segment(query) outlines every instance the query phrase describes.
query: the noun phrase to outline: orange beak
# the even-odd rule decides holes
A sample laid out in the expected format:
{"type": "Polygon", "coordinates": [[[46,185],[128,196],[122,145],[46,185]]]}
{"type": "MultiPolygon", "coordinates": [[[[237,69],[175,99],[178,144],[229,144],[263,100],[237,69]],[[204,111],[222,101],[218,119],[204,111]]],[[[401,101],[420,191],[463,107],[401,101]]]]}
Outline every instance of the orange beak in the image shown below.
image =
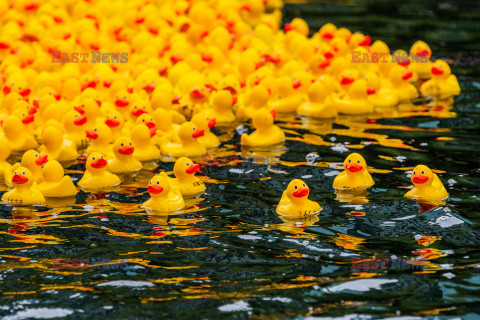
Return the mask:
{"type": "Polygon", "coordinates": [[[115,101],[115,105],[118,107],[125,107],[129,105],[129,102],[125,100],[122,100],[118,99],[115,101]]]}
{"type": "Polygon", "coordinates": [[[441,75],[445,72],[444,71],[436,67],[432,67],[431,69],[431,73],[435,75],[441,75]]]}
{"type": "Polygon", "coordinates": [[[4,86],[3,91],[4,94],[6,95],[10,93],[11,92],[11,88],[7,86],[4,86]]]}
{"type": "Polygon", "coordinates": [[[164,189],[163,187],[154,185],[149,185],[147,188],[148,192],[152,194],[157,194],[161,193],[164,189]]]}
{"type": "Polygon", "coordinates": [[[73,107],[75,111],[76,111],[80,114],[82,115],[86,112],[85,111],[82,107],[78,106],[75,106],[73,107]]]}
{"type": "Polygon", "coordinates": [[[123,147],[118,149],[118,152],[121,154],[125,155],[129,155],[133,153],[134,151],[134,147],[132,146],[125,146],[123,147]]]}
{"type": "Polygon", "coordinates": [[[322,38],[330,40],[334,38],[334,37],[333,33],[327,32],[326,32],[322,34],[322,38]]]}
{"type": "Polygon", "coordinates": [[[411,177],[411,181],[416,184],[422,184],[428,181],[429,178],[428,177],[423,175],[418,174],[411,177]]]}
{"type": "Polygon", "coordinates": [[[33,107],[29,109],[28,112],[30,115],[35,115],[33,114],[37,113],[37,107],[33,107]]]}
{"type": "Polygon", "coordinates": [[[96,82],[92,80],[92,81],[89,82],[82,85],[81,91],[83,91],[88,88],[95,88],[96,86],[96,82]]]}
{"type": "Polygon", "coordinates": [[[23,175],[15,174],[12,178],[12,183],[17,184],[23,184],[29,181],[29,179],[23,175]]]}
{"type": "Polygon", "coordinates": [[[375,94],[376,90],[376,88],[374,87],[370,87],[367,89],[367,93],[368,95],[375,94]]]}
{"type": "Polygon", "coordinates": [[[191,165],[191,166],[186,169],[186,173],[189,174],[193,174],[199,171],[200,169],[200,165],[195,163],[191,165]]]}
{"type": "Polygon", "coordinates": [[[297,29],[290,23],[286,23],[284,26],[284,31],[287,32],[297,29]]]}
{"type": "Polygon", "coordinates": [[[136,110],[132,110],[131,114],[135,116],[135,117],[139,117],[141,115],[148,112],[144,111],[146,110],[140,109],[134,109],[136,110]]]}
{"type": "Polygon", "coordinates": [[[40,155],[35,162],[36,165],[41,166],[47,162],[48,162],[48,155],[44,154],[42,155],[40,155]]]}
{"type": "Polygon", "coordinates": [[[81,117],[75,120],[74,123],[75,125],[80,126],[86,123],[87,121],[87,117],[83,116],[81,116],[81,117]]]}
{"type": "Polygon", "coordinates": [[[95,131],[91,130],[87,130],[86,133],[86,137],[94,140],[98,138],[98,134],[95,131]]]}
{"type": "Polygon", "coordinates": [[[32,91],[28,88],[25,89],[18,93],[22,96],[23,97],[24,97],[28,96],[31,92],[32,91]]]}
{"type": "Polygon", "coordinates": [[[296,89],[297,89],[302,85],[300,80],[295,80],[292,85],[293,88],[296,89]]]}
{"type": "Polygon", "coordinates": [[[320,62],[318,65],[319,68],[323,69],[328,67],[329,65],[330,67],[330,61],[327,60],[320,62]]]}
{"type": "Polygon", "coordinates": [[[365,46],[370,45],[371,41],[371,38],[369,36],[365,36],[361,42],[358,44],[361,46],[365,46]]]}
{"type": "Polygon", "coordinates": [[[309,189],[307,188],[301,188],[297,190],[298,191],[293,192],[293,196],[298,197],[296,198],[300,198],[308,195],[309,193],[309,189]]]}
{"type": "Polygon", "coordinates": [[[112,82],[110,81],[104,81],[103,85],[105,86],[103,87],[109,88],[112,84],[112,82]]]}
{"type": "Polygon", "coordinates": [[[33,122],[35,120],[34,115],[30,114],[27,115],[27,116],[22,119],[22,123],[24,124],[28,124],[33,122]]]}
{"type": "Polygon", "coordinates": [[[271,109],[273,110],[270,110],[271,116],[272,114],[273,119],[275,119],[277,114],[275,109],[271,109]]]}
{"type": "Polygon", "coordinates": [[[119,121],[112,119],[108,118],[105,122],[106,125],[110,127],[117,127],[120,123],[119,121]]]}
{"type": "Polygon", "coordinates": [[[97,159],[91,163],[91,167],[99,169],[99,168],[103,168],[107,165],[107,161],[105,159],[101,158],[100,158],[98,159],[97,159]]]}
{"type": "Polygon", "coordinates": [[[334,54],[330,52],[326,52],[325,51],[324,56],[326,59],[330,59],[334,57],[334,54]]]}
{"type": "Polygon", "coordinates": [[[202,129],[198,129],[192,133],[192,137],[195,138],[201,137],[204,136],[204,130],[202,129]]]}
{"type": "Polygon", "coordinates": [[[155,84],[149,84],[145,86],[144,85],[143,89],[148,92],[150,93],[154,91],[155,87],[155,84]]]}
{"type": "Polygon", "coordinates": [[[345,166],[345,169],[351,172],[358,172],[362,170],[363,170],[363,166],[356,164],[349,164],[345,166]]]}
{"type": "Polygon", "coordinates": [[[211,118],[210,120],[209,118],[208,127],[211,129],[212,128],[217,124],[216,119],[217,118],[211,118]]]}
{"type": "Polygon", "coordinates": [[[205,97],[205,96],[202,92],[197,89],[193,90],[190,94],[191,98],[197,99],[201,99],[205,97]]]}
{"type": "Polygon", "coordinates": [[[356,80],[352,77],[343,77],[341,81],[342,86],[343,85],[347,85],[352,83],[356,80]]]}
{"type": "Polygon", "coordinates": [[[411,71],[409,72],[407,72],[404,76],[403,74],[402,79],[406,81],[407,80],[411,78],[412,78],[413,74],[411,71]]]}
{"type": "Polygon", "coordinates": [[[428,56],[430,53],[430,51],[426,49],[423,50],[416,53],[416,54],[421,57],[426,56],[428,56]]]}

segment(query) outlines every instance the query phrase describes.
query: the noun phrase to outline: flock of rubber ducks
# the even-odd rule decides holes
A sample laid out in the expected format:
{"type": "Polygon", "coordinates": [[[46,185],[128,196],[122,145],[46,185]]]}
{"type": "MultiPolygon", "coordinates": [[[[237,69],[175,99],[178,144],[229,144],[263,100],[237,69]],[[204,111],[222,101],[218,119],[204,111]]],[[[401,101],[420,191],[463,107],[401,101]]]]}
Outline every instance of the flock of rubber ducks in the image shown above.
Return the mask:
{"type": "MultiPolygon", "coordinates": [[[[318,118],[333,118],[340,114],[364,114],[410,102],[420,95],[448,102],[461,91],[458,82],[445,60],[430,61],[432,53],[427,43],[418,40],[410,49],[410,55],[400,49],[392,54],[386,43],[379,40],[372,43],[369,36],[327,23],[313,34],[304,20],[297,17],[280,29],[282,1],[276,0],[211,1],[195,0],[176,0],[161,2],[116,0],[72,1],[20,0],[0,3],[0,101],[0,171],[11,190],[3,194],[2,201],[19,205],[43,204],[46,197],[68,197],[77,194],[77,188],[63,168],[86,156],[85,171],[77,186],[87,190],[99,190],[119,185],[123,174],[136,174],[148,161],[157,161],[163,156],[175,157],[174,179],[163,173],[151,178],[147,188],[151,197],[143,207],[161,211],[174,211],[184,206],[183,197],[201,194],[206,186],[194,175],[200,168],[192,160],[219,147],[220,139],[210,130],[216,126],[227,126],[240,121],[250,121],[255,131],[241,135],[241,146],[268,147],[283,143],[286,133],[274,123],[278,113],[318,118]],[[110,59],[106,63],[93,61],[95,51],[110,59]],[[7,161],[11,153],[22,156],[20,162],[12,164],[7,161]]],[[[309,189],[301,180],[292,180],[276,210],[285,215],[307,214],[321,210],[319,205],[307,199],[309,189]]],[[[344,171],[333,181],[336,189],[364,189],[374,185],[361,155],[353,154],[347,158],[344,171]]],[[[411,178],[416,187],[406,195],[414,197],[447,195],[439,179],[426,167],[417,168],[411,178]]]]}

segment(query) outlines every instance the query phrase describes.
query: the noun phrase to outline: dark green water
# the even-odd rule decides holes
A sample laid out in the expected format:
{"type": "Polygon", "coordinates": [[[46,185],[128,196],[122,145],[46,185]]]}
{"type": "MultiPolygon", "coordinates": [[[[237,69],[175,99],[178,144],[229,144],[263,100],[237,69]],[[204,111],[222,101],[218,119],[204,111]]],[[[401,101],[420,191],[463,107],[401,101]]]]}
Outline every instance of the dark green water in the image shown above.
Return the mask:
{"type": "MultiPolygon", "coordinates": [[[[135,181],[109,194],[78,194],[76,203],[51,205],[33,210],[13,211],[11,207],[0,206],[0,318],[9,319],[44,317],[127,319],[165,318],[194,319],[241,319],[248,318],[289,319],[309,317],[351,319],[399,317],[396,319],[480,317],[480,216],[479,212],[480,150],[479,13],[474,1],[416,2],[412,1],[352,2],[285,5],[286,16],[303,16],[315,30],[327,21],[369,34],[372,38],[384,40],[392,49],[407,49],[418,38],[430,43],[435,58],[451,58],[463,90],[452,108],[437,108],[418,105],[412,111],[354,119],[340,118],[333,123],[307,123],[299,119],[284,119],[282,126],[288,130],[287,152],[279,156],[269,155],[270,165],[242,156],[238,147],[239,136],[235,135],[224,144],[219,166],[203,161],[203,175],[208,177],[207,191],[200,211],[173,216],[149,216],[137,206],[148,198],[143,187],[151,174],[147,170],[135,181]],[[341,162],[351,150],[364,155],[376,182],[364,205],[337,202],[331,185],[341,162]],[[403,197],[410,183],[406,171],[420,163],[442,171],[439,175],[451,196],[445,205],[428,210],[403,197]],[[295,223],[282,221],[275,213],[275,207],[287,183],[294,178],[302,178],[310,185],[312,199],[319,202],[323,209],[317,219],[295,223]],[[377,259],[385,269],[371,262],[352,270],[354,258],[377,259]],[[412,269],[401,261],[422,260],[424,269],[412,269]],[[316,165],[306,164],[306,155],[317,152],[316,165]],[[315,141],[318,145],[308,144],[294,137],[315,141]],[[355,211],[364,215],[346,214],[355,211]]],[[[155,170],[171,170],[172,163],[160,163],[155,170]]],[[[80,163],[70,169],[83,170],[80,163]]]]}

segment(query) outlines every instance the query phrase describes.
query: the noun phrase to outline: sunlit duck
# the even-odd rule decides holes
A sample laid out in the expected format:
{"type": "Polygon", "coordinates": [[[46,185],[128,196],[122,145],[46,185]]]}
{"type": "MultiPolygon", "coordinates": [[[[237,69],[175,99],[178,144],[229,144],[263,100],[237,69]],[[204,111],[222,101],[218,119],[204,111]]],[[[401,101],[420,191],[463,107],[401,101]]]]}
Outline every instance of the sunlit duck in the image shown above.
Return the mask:
{"type": "Polygon", "coordinates": [[[237,110],[236,117],[239,119],[251,119],[254,115],[259,109],[267,107],[268,102],[269,98],[269,92],[267,88],[261,84],[259,84],[251,89],[247,94],[248,97],[244,103],[239,106],[237,110]]]}
{"type": "Polygon", "coordinates": [[[420,88],[421,94],[429,96],[434,96],[440,99],[448,98],[449,97],[460,94],[461,90],[457,79],[455,75],[451,74],[451,70],[449,66],[445,61],[441,60],[436,60],[431,69],[431,79],[422,84],[420,88]]]}
{"type": "Polygon", "coordinates": [[[76,146],[81,146],[86,139],[84,126],[87,121],[87,117],[80,114],[74,110],[71,110],[65,114],[62,119],[62,124],[65,131],[64,135],[64,139],[71,142],[76,146]]]}
{"type": "Polygon", "coordinates": [[[293,179],[289,184],[287,188],[284,192],[280,201],[277,207],[276,212],[280,215],[289,217],[294,218],[298,218],[316,214],[322,209],[319,204],[315,202],[308,199],[309,192],[309,188],[302,180],[298,179],[293,179]]]}
{"type": "Polygon", "coordinates": [[[130,138],[123,136],[116,140],[112,147],[115,158],[109,161],[108,168],[109,171],[115,173],[122,173],[135,172],[139,170],[143,167],[140,161],[134,158],[133,155],[135,149],[130,138]]]}
{"type": "Polygon", "coordinates": [[[5,172],[11,169],[11,165],[5,160],[10,156],[11,152],[11,147],[9,141],[4,137],[0,137],[0,175],[4,174],[5,172]]]}
{"type": "Polygon", "coordinates": [[[10,186],[12,183],[13,172],[20,166],[27,168],[31,173],[35,183],[39,183],[45,180],[42,173],[42,167],[48,160],[48,156],[45,154],[41,154],[35,150],[27,150],[22,156],[20,163],[16,163],[12,166],[10,170],[5,170],[5,183],[10,186]]]}
{"type": "Polygon", "coordinates": [[[24,205],[43,204],[45,203],[45,199],[42,193],[38,189],[33,187],[34,183],[34,179],[32,173],[27,168],[20,166],[13,173],[12,180],[13,190],[8,191],[2,196],[1,200],[6,203],[14,205],[24,205]]]}
{"type": "Polygon", "coordinates": [[[108,163],[104,156],[97,152],[92,152],[87,159],[85,172],[82,178],[78,181],[78,186],[88,189],[101,189],[115,186],[120,184],[121,182],[120,178],[116,175],[107,171],[107,167],[108,163]]]}
{"type": "Polygon", "coordinates": [[[297,115],[304,115],[312,117],[321,118],[332,118],[337,116],[337,111],[331,100],[328,96],[327,89],[322,82],[314,82],[308,90],[308,100],[297,108],[297,115]]]}
{"type": "Polygon", "coordinates": [[[160,157],[160,152],[155,143],[154,137],[152,130],[146,124],[142,123],[137,123],[132,129],[130,135],[132,142],[135,147],[133,154],[134,158],[140,161],[149,161],[158,160],[160,157]]]}
{"type": "Polygon", "coordinates": [[[232,94],[229,90],[220,90],[212,95],[212,108],[208,111],[210,116],[216,119],[217,122],[222,124],[234,122],[236,118],[232,110],[232,106],[235,104],[233,99],[232,94]]]}
{"type": "Polygon", "coordinates": [[[420,79],[431,79],[431,69],[433,64],[430,60],[432,52],[429,46],[424,42],[419,40],[413,44],[410,50],[411,59],[411,63],[408,67],[409,70],[416,73],[420,79]]]}
{"type": "Polygon", "coordinates": [[[200,156],[206,153],[206,149],[203,145],[198,142],[198,138],[204,135],[204,131],[197,128],[195,124],[191,122],[184,122],[180,127],[178,132],[178,136],[180,141],[179,143],[170,142],[163,140],[161,144],[161,152],[167,155],[171,155],[179,157],[184,156],[192,157],[195,156],[200,156]]]}
{"type": "Polygon", "coordinates": [[[220,143],[218,137],[213,133],[209,130],[216,125],[216,119],[205,115],[205,112],[202,112],[192,117],[191,121],[196,125],[198,129],[203,130],[204,134],[196,140],[206,148],[210,148],[217,147],[220,143]]]}
{"type": "Polygon", "coordinates": [[[414,188],[406,193],[405,197],[413,199],[428,201],[434,201],[434,202],[446,199],[448,197],[448,193],[445,188],[441,181],[436,174],[431,171],[427,166],[423,165],[417,165],[412,172],[411,176],[411,180],[414,186],[414,188]]]}
{"type": "Polygon", "coordinates": [[[50,159],[60,161],[60,162],[73,160],[78,157],[78,153],[76,150],[76,145],[69,141],[65,141],[60,130],[54,126],[47,126],[43,131],[40,138],[42,143],[39,149],[39,151],[46,153],[50,159]]]}
{"type": "Polygon", "coordinates": [[[38,147],[38,143],[33,135],[28,133],[24,130],[24,126],[19,118],[15,116],[11,115],[5,118],[3,124],[3,131],[5,136],[8,140],[11,146],[12,151],[22,151],[38,147]]]}
{"type": "Polygon", "coordinates": [[[92,143],[86,148],[85,153],[88,155],[94,152],[99,152],[104,155],[108,158],[113,158],[112,148],[111,150],[112,133],[110,129],[107,125],[103,123],[98,123],[93,130],[86,130],[86,137],[91,139],[92,143]]]}
{"type": "Polygon", "coordinates": [[[195,163],[190,159],[186,157],[180,157],[175,163],[173,170],[176,178],[175,180],[178,186],[181,193],[184,197],[196,196],[202,193],[206,188],[202,180],[201,180],[194,174],[200,170],[200,165],[195,163]]]}
{"type": "Polygon", "coordinates": [[[58,161],[54,160],[50,160],[43,166],[42,173],[45,178],[45,181],[39,184],[40,190],[45,197],[50,197],[54,198],[75,196],[74,195],[78,192],[69,175],[64,175],[64,170],[62,166],[58,161]]]}
{"type": "Polygon", "coordinates": [[[409,82],[409,80],[412,76],[412,72],[401,66],[395,65],[390,71],[389,79],[392,86],[387,89],[395,90],[400,102],[409,102],[413,99],[418,96],[418,92],[414,85],[409,82]]]}
{"type": "Polygon", "coordinates": [[[349,95],[341,99],[334,93],[330,96],[335,107],[339,113],[346,114],[364,114],[373,112],[373,106],[368,100],[368,89],[367,84],[365,79],[358,79],[353,83],[349,89],[348,93],[349,95]]]}
{"type": "Polygon", "coordinates": [[[276,145],[282,143],[285,139],[285,134],[281,128],[274,124],[274,121],[276,114],[275,110],[269,111],[266,109],[259,109],[255,114],[252,121],[252,124],[256,130],[249,135],[245,133],[241,135],[241,144],[245,146],[258,147],[269,146],[276,145]]]}
{"type": "Polygon", "coordinates": [[[345,160],[343,165],[345,170],[335,177],[333,184],[333,187],[338,190],[349,191],[359,191],[364,190],[374,185],[374,181],[371,176],[367,169],[367,166],[364,158],[360,154],[356,153],[351,153],[345,160]]]}
{"type": "Polygon", "coordinates": [[[150,180],[148,185],[147,190],[151,197],[151,198],[142,204],[143,208],[158,212],[171,212],[179,210],[183,208],[185,204],[183,197],[177,193],[173,192],[169,182],[169,178],[164,175],[156,175],[150,180]]]}

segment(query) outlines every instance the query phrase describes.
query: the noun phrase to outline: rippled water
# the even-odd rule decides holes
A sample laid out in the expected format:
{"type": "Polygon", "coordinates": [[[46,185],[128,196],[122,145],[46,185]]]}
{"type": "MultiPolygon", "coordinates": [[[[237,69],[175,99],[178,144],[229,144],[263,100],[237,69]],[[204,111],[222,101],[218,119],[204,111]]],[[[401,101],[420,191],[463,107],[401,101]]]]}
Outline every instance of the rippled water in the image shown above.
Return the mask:
{"type": "MultiPolygon", "coordinates": [[[[279,118],[287,133],[286,151],[255,153],[239,148],[239,135],[231,128],[220,129],[224,143],[212,159],[199,159],[208,191],[189,212],[168,216],[149,215],[138,206],[149,197],[144,187],[155,171],[172,169],[172,163],[153,164],[112,192],[105,194],[81,193],[69,203],[50,203],[45,207],[14,209],[0,205],[0,315],[3,319],[46,318],[170,318],[189,319],[251,318],[341,317],[347,319],[410,316],[416,318],[433,316],[452,317],[468,314],[472,319],[480,316],[480,251],[479,210],[480,92],[478,54],[479,11],[469,2],[425,2],[422,6],[413,2],[361,2],[354,6],[348,1],[341,4],[290,4],[285,7],[287,15],[301,14],[315,27],[329,21],[371,34],[372,38],[385,40],[392,48],[407,48],[418,37],[430,43],[435,57],[451,58],[463,90],[452,108],[421,103],[390,112],[362,117],[341,117],[332,122],[314,122],[292,118],[279,118]],[[365,202],[344,203],[336,201],[331,185],[346,155],[354,150],[364,155],[376,182],[365,202]],[[451,196],[442,207],[422,207],[402,197],[410,183],[407,172],[420,162],[436,169],[451,196]],[[300,221],[283,221],[275,213],[275,207],[287,183],[294,178],[303,178],[311,187],[311,199],[319,202],[323,209],[319,216],[300,221]],[[415,270],[412,259],[420,264],[415,270]]],[[[76,179],[80,177],[84,166],[81,161],[67,172],[76,179]]]]}

